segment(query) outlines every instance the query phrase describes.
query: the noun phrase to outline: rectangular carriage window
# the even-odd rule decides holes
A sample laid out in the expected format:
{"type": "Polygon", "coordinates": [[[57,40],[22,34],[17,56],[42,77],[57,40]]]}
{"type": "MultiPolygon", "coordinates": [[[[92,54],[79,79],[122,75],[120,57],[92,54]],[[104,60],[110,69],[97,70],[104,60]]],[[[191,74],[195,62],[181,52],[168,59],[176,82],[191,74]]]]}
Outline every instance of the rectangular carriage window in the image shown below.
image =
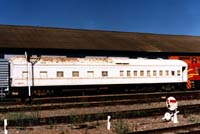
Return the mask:
{"type": "Polygon", "coordinates": [[[175,76],[175,71],[171,71],[171,75],[174,76],[175,76]]]}
{"type": "Polygon", "coordinates": [[[72,71],[72,77],[79,77],[79,71],[72,71]]]}
{"type": "Polygon", "coordinates": [[[157,76],[157,74],[156,70],[153,70],[153,76],[157,76]]]}
{"type": "Polygon", "coordinates": [[[159,70],[159,76],[163,76],[163,71],[161,70],[159,70]]]}
{"type": "Polygon", "coordinates": [[[40,78],[47,78],[48,74],[47,76],[47,71],[40,71],[40,78]]]}
{"type": "Polygon", "coordinates": [[[60,77],[64,77],[64,72],[62,71],[57,71],[57,77],[62,78],[60,77]]]}
{"type": "Polygon", "coordinates": [[[87,71],[87,77],[94,77],[94,71],[87,71]]]}
{"type": "Polygon", "coordinates": [[[137,71],[133,71],[133,76],[137,76],[137,71]]]}
{"type": "Polygon", "coordinates": [[[130,77],[131,75],[131,71],[129,69],[127,72],[127,77],[130,77]]]}
{"type": "Polygon", "coordinates": [[[107,77],[108,75],[108,71],[102,71],[102,77],[107,77]]]}
{"type": "Polygon", "coordinates": [[[181,71],[179,70],[177,70],[177,76],[181,76],[181,71]]]}
{"type": "Polygon", "coordinates": [[[165,76],[169,76],[169,71],[167,70],[165,70],[165,76]]]}
{"type": "Polygon", "coordinates": [[[123,77],[124,75],[124,71],[122,70],[120,70],[120,77],[123,77]]]}
{"type": "Polygon", "coordinates": [[[150,71],[151,70],[147,70],[147,77],[150,77],[151,76],[150,71]]]}
{"type": "Polygon", "coordinates": [[[142,69],[140,72],[140,76],[144,76],[144,71],[142,69]]]}
{"type": "Polygon", "coordinates": [[[23,71],[22,74],[22,78],[28,78],[28,71],[23,71]]]}

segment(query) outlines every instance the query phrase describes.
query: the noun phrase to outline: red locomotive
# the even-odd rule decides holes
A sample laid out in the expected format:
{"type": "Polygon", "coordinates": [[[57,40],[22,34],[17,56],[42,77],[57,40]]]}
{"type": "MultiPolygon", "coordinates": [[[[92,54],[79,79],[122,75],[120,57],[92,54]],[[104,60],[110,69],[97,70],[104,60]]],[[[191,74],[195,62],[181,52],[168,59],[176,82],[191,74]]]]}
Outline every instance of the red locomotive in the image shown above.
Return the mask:
{"type": "Polygon", "coordinates": [[[200,56],[170,56],[167,58],[172,59],[178,59],[183,61],[187,63],[188,65],[188,76],[187,89],[191,89],[193,88],[197,89],[200,88],[200,56]]]}

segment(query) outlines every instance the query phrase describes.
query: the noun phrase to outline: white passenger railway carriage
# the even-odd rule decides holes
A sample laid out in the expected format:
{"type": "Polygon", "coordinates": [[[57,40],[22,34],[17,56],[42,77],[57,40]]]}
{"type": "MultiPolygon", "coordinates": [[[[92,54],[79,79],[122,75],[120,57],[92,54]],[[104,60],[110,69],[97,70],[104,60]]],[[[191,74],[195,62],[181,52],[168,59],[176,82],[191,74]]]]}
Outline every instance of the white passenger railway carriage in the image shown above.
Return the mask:
{"type": "Polygon", "coordinates": [[[107,85],[111,85],[144,84],[172,84],[183,83],[187,82],[187,64],[184,62],[179,60],[151,59],[146,59],[140,58],[136,59],[122,58],[102,58],[98,57],[78,58],[54,57],[42,57],[34,66],[34,79],[33,79],[31,66],[27,62],[25,58],[21,56],[22,57],[13,57],[10,59],[11,67],[11,80],[12,78],[11,87],[26,87],[30,83],[33,87],[32,82],[34,80],[34,86],[70,86],[74,86],[107,85]]]}

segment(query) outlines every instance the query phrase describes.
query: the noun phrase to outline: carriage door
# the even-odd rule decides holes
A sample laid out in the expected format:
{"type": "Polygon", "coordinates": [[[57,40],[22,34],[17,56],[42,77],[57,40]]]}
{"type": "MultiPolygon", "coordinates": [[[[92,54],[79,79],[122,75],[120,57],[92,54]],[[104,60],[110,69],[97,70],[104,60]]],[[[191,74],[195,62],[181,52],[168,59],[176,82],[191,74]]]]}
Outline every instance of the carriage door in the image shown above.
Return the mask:
{"type": "Polygon", "coordinates": [[[188,74],[187,73],[187,68],[188,67],[184,66],[182,68],[182,81],[187,82],[188,75],[187,77],[188,74]]]}

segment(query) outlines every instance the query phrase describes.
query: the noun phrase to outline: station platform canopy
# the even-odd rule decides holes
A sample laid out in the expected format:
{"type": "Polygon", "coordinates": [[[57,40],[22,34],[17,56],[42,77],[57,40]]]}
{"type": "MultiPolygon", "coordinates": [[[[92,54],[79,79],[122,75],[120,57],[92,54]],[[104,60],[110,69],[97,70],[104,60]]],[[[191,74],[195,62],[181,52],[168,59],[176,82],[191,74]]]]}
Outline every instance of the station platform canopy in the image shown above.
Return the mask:
{"type": "Polygon", "coordinates": [[[200,36],[173,35],[143,33],[125,32],[111,31],[89,30],[72,29],[60,28],[38,27],[34,26],[27,26],[5,25],[0,25],[0,48],[1,52],[6,51],[5,53],[10,53],[26,51],[36,51],[45,52],[46,50],[50,52],[57,51],[79,52],[84,51],[93,52],[97,51],[108,52],[124,52],[134,53],[132,52],[141,53],[139,52],[148,53],[190,53],[192,54],[200,52],[200,36]]]}

